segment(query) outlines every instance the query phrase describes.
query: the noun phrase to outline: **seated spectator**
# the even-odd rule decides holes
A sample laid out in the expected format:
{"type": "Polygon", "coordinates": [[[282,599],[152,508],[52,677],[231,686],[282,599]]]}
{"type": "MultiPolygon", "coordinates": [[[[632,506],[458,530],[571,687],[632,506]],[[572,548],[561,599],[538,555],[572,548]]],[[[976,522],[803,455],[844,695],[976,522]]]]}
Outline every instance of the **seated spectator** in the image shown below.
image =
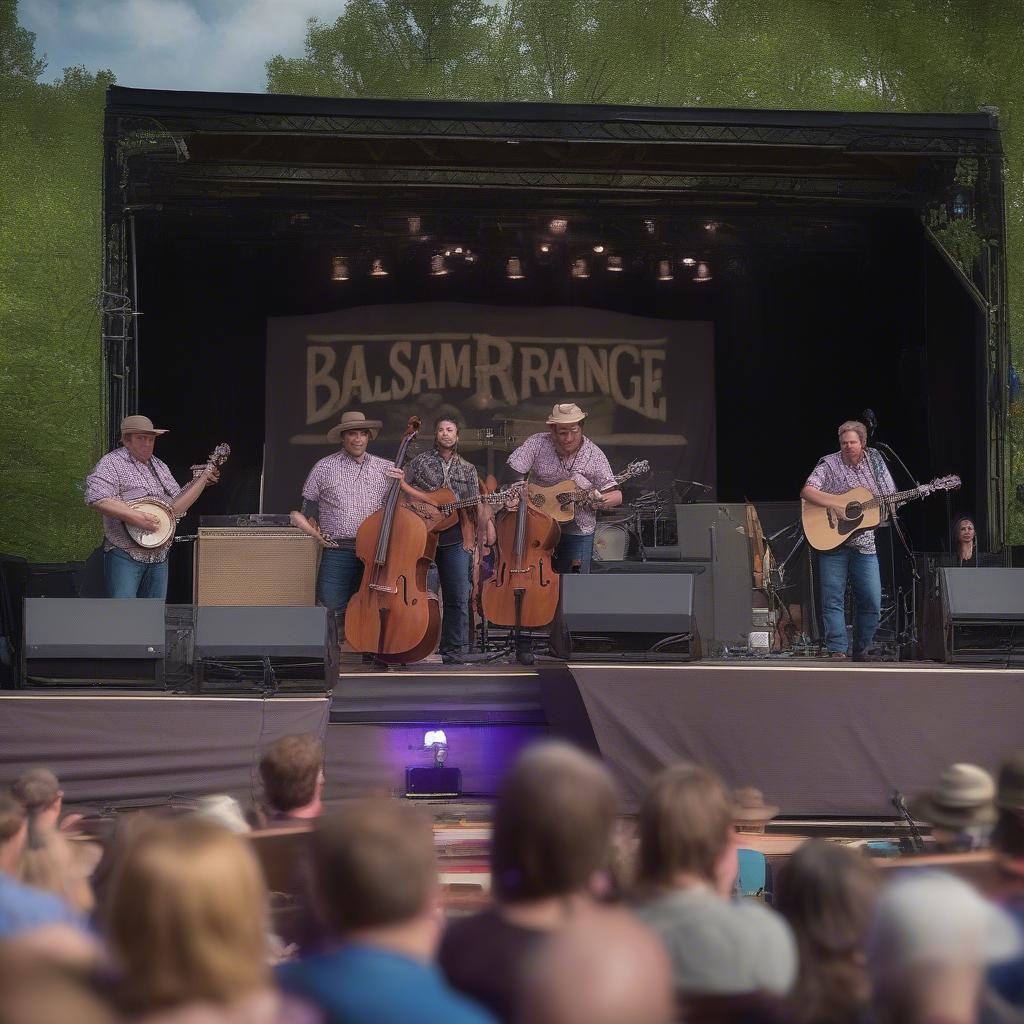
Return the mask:
{"type": "Polygon", "coordinates": [[[268,807],[268,825],[278,826],[294,822],[304,822],[322,815],[322,795],[324,784],[324,748],[319,739],[310,734],[284,736],[267,748],[260,761],[259,768],[268,807]]]}
{"type": "Polygon", "coordinates": [[[572,924],[552,934],[538,947],[526,968],[518,1020],[523,1024],[668,1024],[676,1019],[671,967],[665,948],[656,936],[625,911],[601,909],[579,914],[572,924]]]}
{"type": "Polygon", "coordinates": [[[641,805],[638,820],[640,842],[637,916],[663,938],[671,957],[676,988],[685,1005],[691,996],[765,993],[780,997],[791,990],[797,974],[797,955],[793,936],[784,920],[760,902],[731,899],[737,871],[737,840],[729,794],[716,774],[696,765],[681,764],[662,771],[653,781],[641,805]]]}
{"type": "Polygon", "coordinates": [[[737,832],[751,834],[764,834],[768,823],[779,814],[779,806],[766,804],[761,790],[754,787],[740,787],[732,791],[734,825],[737,832]]]}
{"type": "Polygon", "coordinates": [[[218,825],[190,817],[150,821],[139,826],[114,869],[104,921],[117,973],[117,999],[138,1024],[254,1022],[260,1024],[316,1018],[295,1004],[284,1004],[272,985],[267,944],[267,895],[258,864],[246,841],[218,825]]]}
{"type": "Polygon", "coordinates": [[[909,809],[915,819],[931,824],[937,852],[957,852],[988,847],[997,814],[994,802],[996,787],[991,775],[979,766],[967,763],[955,763],[942,772],[936,786],[912,800],[909,809]]]}
{"type": "Polygon", "coordinates": [[[334,950],[277,968],[281,987],[315,1003],[325,1011],[328,1024],[406,1024],[413,1021],[438,1021],[447,1024],[484,1024],[492,1019],[487,1013],[448,987],[433,961],[443,922],[432,826],[417,808],[393,800],[371,799],[351,802],[341,811],[318,821],[313,838],[316,887],[322,910],[340,946],[334,950]]]}
{"type": "Polygon", "coordinates": [[[60,818],[63,805],[63,792],[55,775],[46,768],[31,768],[21,773],[10,786],[11,793],[25,808],[29,818],[41,827],[57,828],[60,818]]]}
{"type": "Polygon", "coordinates": [[[814,840],[799,846],[780,873],[774,906],[791,925],[798,945],[800,966],[797,982],[789,1000],[793,1024],[851,1024],[864,1019],[870,1004],[871,990],[862,952],[881,882],[878,871],[871,862],[854,850],[837,844],[814,840]]]}
{"type": "Polygon", "coordinates": [[[559,929],[593,906],[595,892],[604,888],[617,800],[613,780],[600,762],[567,743],[547,742],[528,747],[517,759],[500,786],[496,802],[490,860],[492,893],[497,906],[472,917],[452,922],[443,938],[439,963],[453,986],[484,1005],[502,1021],[514,1021],[524,962],[551,930],[559,929]]]}
{"type": "MultiPolygon", "coordinates": [[[[1001,766],[995,802],[998,815],[992,839],[998,859],[998,881],[991,895],[1016,922],[1020,935],[1024,941],[1024,750],[1008,758],[1001,766]]],[[[992,968],[989,973],[989,981],[994,990],[1020,1010],[1024,1010],[1024,958],[992,968]]]]}
{"type": "Polygon", "coordinates": [[[28,953],[35,951],[47,958],[78,964],[90,964],[98,957],[98,947],[85,930],[80,917],[65,902],[55,895],[28,886],[16,880],[27,835],[26,814],[22,805],[9,796],[0,795],[0,941],[11,944],[28,953]]]}
{"type": "Polygon", "coordinates": [[[114,1009],[81,972],[38,956],[33,952],[11,947],[5,944],[0,949],[0,1024],[117,1024],[120,1020],[114,1009]]]}
{"type": "Polygon", "coordinates": [[[984,899],[967,883],[947,873],[917,870],[890,884],[879,897],[867,942],[868,967],[873,983],[877,1024],[976,1024],[1020,1018],[983,984],[985,966],[1019,957],[1022,942],[1011,919],[1001,910],[984,899]]]}

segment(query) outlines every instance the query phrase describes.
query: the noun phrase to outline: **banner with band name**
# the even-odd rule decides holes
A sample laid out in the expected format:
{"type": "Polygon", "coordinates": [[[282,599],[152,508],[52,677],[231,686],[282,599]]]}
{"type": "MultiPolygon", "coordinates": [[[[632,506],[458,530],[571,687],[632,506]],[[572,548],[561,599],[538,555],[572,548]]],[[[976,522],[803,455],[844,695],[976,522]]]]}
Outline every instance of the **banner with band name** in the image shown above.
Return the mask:
{"type": "Polygon", "coordinates": [[[347,409],[356,409],[385,425],[369,450],[391,460],[410,415],[420,415],[423,425],[416,450],[429,446],[435,418],[452,414],[461,425],[460,452],[477,466],[482,476],[502,477],[506,456],[532,433],[548,430],[544,423],[554,402],[574,402],[586,412],[585,433],[605,451],[616,473],[636,457],[650,460],[658,486],[668,486],[672,479],[700,481],[715,488],[715,400],[713,327],[709,322],[659,320],[588,308],[556,307],[515,308],[465,304],[423,303],[360,307],[331,313],[268,319],[266,377],[266,440],[263,509],[273,513],[299,508],[302,483],[315,460],[338,449],[326,441],[327,432],[347,409]]]}

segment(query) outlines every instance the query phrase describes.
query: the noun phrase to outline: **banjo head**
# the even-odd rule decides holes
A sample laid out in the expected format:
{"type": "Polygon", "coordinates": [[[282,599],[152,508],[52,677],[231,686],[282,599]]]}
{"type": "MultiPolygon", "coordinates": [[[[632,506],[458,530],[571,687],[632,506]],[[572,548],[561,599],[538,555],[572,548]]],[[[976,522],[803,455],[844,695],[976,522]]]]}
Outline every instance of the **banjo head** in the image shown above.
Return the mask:
{"type": "Polygon", "coordinates": [[[176,520],[169,506],[155,499],[145,498],[128,502],[132,507],[140,511],[153,516],[160,522],[159,529],[148,531],[131,524],[125,524],[129,535],[136,544],[147,549],[158,549],[170,543],[175,532],[176,520]]]}

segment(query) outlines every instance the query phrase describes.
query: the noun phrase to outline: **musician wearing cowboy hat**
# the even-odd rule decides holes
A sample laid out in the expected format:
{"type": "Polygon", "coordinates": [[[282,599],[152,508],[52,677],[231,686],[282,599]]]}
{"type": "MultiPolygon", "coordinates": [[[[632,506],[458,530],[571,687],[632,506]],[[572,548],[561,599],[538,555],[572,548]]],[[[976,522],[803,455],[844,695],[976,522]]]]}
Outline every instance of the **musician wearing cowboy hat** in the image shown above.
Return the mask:
{"type": "Polygon", "coordinates": [[[586,415],[577,404],[557,403],[546,421],[548,432],[534,434],[509,456],[507,464],[522,480],[529,476],[530,482],[546,487],[571,479],[581,488],[592,492],[588,503],[576,503],[574,520],[561,525],[561,538],[553,553],[552,566],[560,573],[576,571],[587,574],[590,570],[597,510],[618,507],[622,501],[622,492],[616,488],[601,495],[598,490],[614,483],[614,476],[608,460],[600,448],[583,434],[583,422],[586,415]]]}
{"type": "Polygon", "coordinates": [[[134,543],[127,532],[126,523],[149,531],[159,529],[160,523],[155,517],[131,506],[130,501],[142,498],[154,498],[170,506],[176,518],[181,518],[207,485],[219,480],[219,471],[213,464],[208,465],[184,488],[179,486],[167,465],[153,454],[156,438],[169,431],[154,427],[151,419],[142,415],[129,415],[121,421],[121,447],[102,457],[86,480],[85,503],[103,514],[104,542],[104,576],[107,596],[111,598],[166,598],[169,546],[145,550],[134,543]]]}
{"type": "Polygon", "coordinates": [[[342,443],[338,451],[319,460],[312,468],[303,487],[301,510],[290,512],[290,523],[317,540],[323,549],[316,585],[317,602],[341,615],[360,586],[363,568],[355,553],[355,539],[358,528],[369,516],[381,508],[386,496],[390,476],[398,475],[393,463],[367,452],[368,443],[377,437],[382,427],[381,421],[366,419],[363,413],[352,409],[343,414],[340,421],[327,434],[328,443],[342,443]]]}

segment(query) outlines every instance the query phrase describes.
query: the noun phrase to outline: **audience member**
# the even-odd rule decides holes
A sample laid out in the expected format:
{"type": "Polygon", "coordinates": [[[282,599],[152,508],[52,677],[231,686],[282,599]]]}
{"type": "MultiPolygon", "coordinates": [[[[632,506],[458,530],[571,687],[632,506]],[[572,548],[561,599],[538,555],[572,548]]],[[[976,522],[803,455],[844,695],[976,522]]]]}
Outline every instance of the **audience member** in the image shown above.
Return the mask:
{"type": "Polygon", "coordinates": [[[917,870],[890,884],[879,897],[867,942],[868,967],[873,983],[877,1024],[972,1024],[1013,1019],[1013,1011],[984,985],[984,966],[1009,960],[1021,953],[1021,940],[1011,919],[960,879],[946,873],[917,870]]]}
{"type": "Polygon", "coordinates": [[[911,803],[909,808],[914,818],[931,824],[937,852],[956,852],[988,847],[997,814],[994,802],[996,787],[991,775],[977,765],[966,763],[955,763],[942,772],[935,787],[917,796],[911,803]]]}
{"type": "MultiPolygon", "coordinates": [[[[1024,941],[1024,750],[1009,757],[1000,768],[995,802],[998,816],[992,839],[998,858],[998,880],[992,896],[1016,922],[1020,935],[1024,941]]],[[[1024,960],[1019,960],[993,967],[989,973],[989,981],[996,992],[1019,1009],[1024,1010],[1024,960]]]]}
{"type": "Polygon", "coordinates": [[[98,955],[98,947],[84,929],[81,919],[65,902],[55,895],[26,885],[16,880],[27,836],[26,814],[22,805],[11,797],[0,794],[0,940],[18,947],[28,953],[35,951],[47,958],[78,964],[90,964],[98,955]]]}
{"type": "Polygon", "coordinates": [[[530,747],[519,756],[501,784],[495,805],[491,857],[491,885],[496,906],[475,916],[450,923],[439,952],[441,965],[451,984],[487,1007],[502,1021],[514,1021],[524,962],[550,931],[561,928],[594,904],[594,893],[602,889],[610,857],[610,841],[617,804],[615,786],[608,772],[600,762],[567,743],[546,742],[530,747]]]}
{"type": "Polygon", "coordinates": [[[284,1004],[271,984],[267,938],[267,895],[257,861],[245,840],[218,825],[191,817],[150,821],[138,827],[114,870],[104,921],[117,975],[118,1000],[139,1024],[242,1024],[265,1024],[315,1018],[296,1004],[284,1004]]]}
{"type": "Polygon", "coordinates": [[[740,787],[732,791],[733,813],[734,826],[738,832],[750,834],[765,834],[767,825],[779,812],[779,806],[766,804],[761,790],[754,787],[740,787]]]}
{"type": "Polygon", "coordinates": [[[119,1018],[110,1004],[80,971],[28,951],[3,945],[0,950],[0,1024],[118,1024],[119,1018]]]}
{"type": "Polygon", "coordinates": [[[49,769],[38,767],[25,770],[15,779],[10,788],[12,794],[25,808],[30,821],[41,827],[57,828],[60,819],[63,803],[63,792],[55,775],[49,769]]]}
{"type": "Polygon", "coordinates": [[[598,909],[581,914],[563,929],[553,932],[533,953],[524,971],[524,985],[518,1017],[520,1024],[670,1024],[675,1018],[671,964],[663,944],[654,934],[622,909],[598,909]]]}
{"type": "Polygon", "coordinates": [[[320,739],[310,734],[284,736],[267,748],[262,757],[259,766],[269,812],[268,824],[278,826],[292,822],[304,822],[322,815],[322,796],[324,784],[324,749],[320,739]]]}
{"type": "Polygon", "coordinates": [[[672,962],[675,985],[685,1004],[694,995],[727,995],[762,992],[780,997],[790,990],[798,973],[795,941],[785,921],[760,902],[730,899],[737,873],[737,842],[730,797],[719,777],[705,768],[683,763],[663,771],[654,778],[639,811],[640,848],[637,914],[666,942],[672,962]]]}
{"type": "Polygon", "coordinates": [[[340,946],[335,950],[277,968],[282,987],[318,1004],[326,1013],[328,1024],[407,1024],[411,1021],[440,1021],[449,1024],[485,1024],[493,1019],[484,1011],[448,987],[433,960],[443,924],[433,834],[430,823],[416,807],[389,799],[369,799],[351,802],[342,811],[318,821],[313,838],[316,883],[322,909],[340,946]]]}
{"type": "Polygon", "coordinates": [[[775,897],[775,907],[790,924],[796,939],[800,963],[797,983],[789,999],[791,1018],[795,1024],[854,1024],[865,1019],[872,997],[863,954],[863,948],[881,882],[878,871],[871,862],[854,850],[834,843],[812,840],[798,848],[781,871],[775,897]]]}
{"type": "Polygon", "coordinates": [[[213,794],[201,797],[196,801],[195,816],[220,825],[230,831],[240,834],[250,833],[251,828],[239,803],[236,799],[227,794],[213,794]]]}

